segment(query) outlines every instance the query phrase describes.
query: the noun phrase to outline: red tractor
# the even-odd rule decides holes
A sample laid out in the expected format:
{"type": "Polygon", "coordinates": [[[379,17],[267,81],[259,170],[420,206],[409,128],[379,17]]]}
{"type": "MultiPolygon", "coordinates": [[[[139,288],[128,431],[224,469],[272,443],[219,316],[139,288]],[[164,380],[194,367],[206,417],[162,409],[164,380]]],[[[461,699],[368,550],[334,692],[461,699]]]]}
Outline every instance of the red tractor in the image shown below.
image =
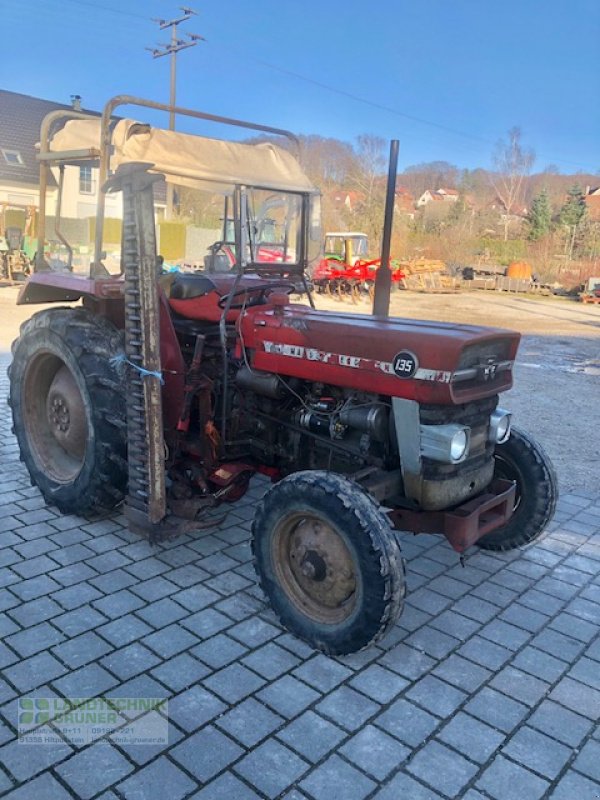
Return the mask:
{"type": "MultiPolygon", "coordinates": [[[[320,311],[315,308],[304,276],[320,240],[317,193],[291,154],[270,144],[245,145],[161,130],[113,116],[116,106],[126,104],[170,111],[168,106],[121,96],[108,102],[101,121],[77,112],[55,112],[44,120],[41,136],[42,189],[48,165],[62,169],[68,162],[98,164],[100,192],[94,258],[88,275],[50,269],[40,253],[35,270],[21,292],[19,304],[82,301],[79,306],[40,311],[23,325],[10,368],[10,404],[22,459],[47,502],[70,514],[109,510],[123,503],[129,526],[155,540],[207,526],[206,515],[218,505],[240,499],[254,474],[267,475],[274,484],[257,505],[252,530],[254,559],[260,583],[278,616],[291,632],[328,654],[344,654],[364,648],[387,633],[402,611],[406,578],[397,531],[441,533],[459,554],[473,544],[489,550],[505,550],[533,543],[552,517],[557,494],[553,469],[542,449],[525,433],[511,426],[511,415],[498,406],[498,395],[510,388],[519,335],[506,330],[320,311]],[[210,247],[204,272],[158,276],[152,185],[160,176],[222,193],[223,240],[210,247]],[[106,192],[123,192],[123,229],[121,274],[109,275],[102,262],[102,224],[106,192]],[[309,304],[291,304],[289,294],[305,287],[309,304]],[[68,113],[73,118],[55,132],[68,113]]],[[[287,132],[176,108],[177,113],[290,136],[287,132]]],[[[44,237],[43,199],[39,236],[44,237]]]]}

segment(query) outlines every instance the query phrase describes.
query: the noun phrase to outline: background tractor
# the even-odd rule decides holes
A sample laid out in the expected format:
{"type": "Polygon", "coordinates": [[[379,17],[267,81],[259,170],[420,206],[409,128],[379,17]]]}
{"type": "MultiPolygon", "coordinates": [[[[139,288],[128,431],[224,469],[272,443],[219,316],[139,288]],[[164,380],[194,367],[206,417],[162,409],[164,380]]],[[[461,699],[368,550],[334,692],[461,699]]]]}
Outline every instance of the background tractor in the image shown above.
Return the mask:
{"type": "MultiPolygon", "coordinates": [[[[320,248],[319,195],[290,153],[271,144],[249,145],[183,134],[113,117],[116,106],[127,104],[169,112],[168,106],[121,96],[107,103],[101,121],[76,112],[53,112],[42,124],[40,156],[43,187],[47,168],[71,162],[97,164],[100,172],[95,254],[89,274],[51,270],[40,253],[18,303],[82,302],[39,312],[23,325],[10,368],[10,403],[21,456],[46,501],[68,514],[104,511],[123,504],[130,527],[155,541],[205,526],[211,509],[242,497],[253,474],[267,475],[273,484],[257,506],[252,529],[255,564],[260,583],[277,614],[290,631],[328,654],[351,653],[377,640],[393,626],[403,607],[405,580],[398,531],[441,533],[459,554],[472,545],[503,551],[534,542],[552,516],[556,499],[555,473],[542,449],[525,433],[512,427],[510,414],[498,406],[498,395],[510,388],[519,335],[506,330],[369,316],[316,311],[304,276],[320,248]],[[158,276],[152,184],[161,176],[221,196],[222,239],[209,248],[203,272],[158,276]],[[123,234],[120,274],[110,275],[102,259],[102,226],[105,192],[123,192],[123,234]],[[291,304],[289,295],[301,287],[309,303],[291,304]]],[[[176,108],[178,114],[293,137],[286,131],[176,108]]],[[[44,239],[43,199],[39,238],[44,239]]]]}
{"type": "MultiPolygon", "coordinates": [[[[325,236],[325,250],[323,258],[311,269],[311,280],[318,291],[336,295],[340,297],[347,295],[355,302],[366,292],[373,299],[376,274],[381,264],[381,259],[370,259],[367,234],[352,231],[328,233],[325,236]]],[[[390,261],[392,284],[399,284],[406,276],[396,261],[390,261]]]]}

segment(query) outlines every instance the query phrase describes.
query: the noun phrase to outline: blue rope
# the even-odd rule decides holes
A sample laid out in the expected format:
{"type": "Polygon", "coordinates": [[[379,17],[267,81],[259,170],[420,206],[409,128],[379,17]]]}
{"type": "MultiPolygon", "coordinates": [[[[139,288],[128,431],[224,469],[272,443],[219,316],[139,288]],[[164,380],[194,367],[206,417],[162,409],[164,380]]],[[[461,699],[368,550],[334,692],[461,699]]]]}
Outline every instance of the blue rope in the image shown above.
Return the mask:
{"type": "Polygon", "coordinates": [[[142,377],[153,377],[158,378],[162,386],[164,383],[162,372],[148,370],[134,363],[125,356],[126,355],[122,353],[110,358],[109,362],[113,367],[117,367],[123,364],[127,364],[137,371],[142,377]]]}

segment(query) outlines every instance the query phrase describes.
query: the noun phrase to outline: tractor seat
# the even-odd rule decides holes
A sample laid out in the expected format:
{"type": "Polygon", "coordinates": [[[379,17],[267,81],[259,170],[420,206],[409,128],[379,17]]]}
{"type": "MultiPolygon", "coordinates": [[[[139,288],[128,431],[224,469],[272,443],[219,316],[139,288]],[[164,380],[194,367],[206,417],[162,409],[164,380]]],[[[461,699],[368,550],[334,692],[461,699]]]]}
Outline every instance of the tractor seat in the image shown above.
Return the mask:
{"type": "Polygon", "coordinates": [[[170,298],[177,300],[187,300],[203,296],[213,291],[217,291],[217,288],[212,280],[204,274],[187,274],[179,273],[175,278],[170,289],[170,298]]]}

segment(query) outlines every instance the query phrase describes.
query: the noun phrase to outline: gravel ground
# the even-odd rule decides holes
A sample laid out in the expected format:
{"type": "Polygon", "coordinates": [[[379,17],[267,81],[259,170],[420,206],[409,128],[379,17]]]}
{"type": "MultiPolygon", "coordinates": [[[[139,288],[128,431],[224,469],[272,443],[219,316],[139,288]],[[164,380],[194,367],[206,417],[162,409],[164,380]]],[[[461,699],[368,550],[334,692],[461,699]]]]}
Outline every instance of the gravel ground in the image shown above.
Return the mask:
{"type": "MultiPolygon", "coordinates": [[[[594,491],[600,486],[600,453],[596,434],[600,429],[600,306],[587,306],[556,298],[534,298],[480,291],[470,294],[421,294],[409,292],[393,293],[391,313],[397,316],[488,325],[516,329],[523,334],[515,375],[515,386],[501,401],[503,406],[513,411],[515,423],[536,437],[548,451],[556,467],[561,491],[583,490],[594,491]]],[[[8,352],[21,322],[43,306],[16,307],[17,287],[0,288],[0,352],[8,352]]],[[[369,313],[370,305],[365,300],[359,303],[318,296],[316,305],[326,309],[369,313]]]]}

